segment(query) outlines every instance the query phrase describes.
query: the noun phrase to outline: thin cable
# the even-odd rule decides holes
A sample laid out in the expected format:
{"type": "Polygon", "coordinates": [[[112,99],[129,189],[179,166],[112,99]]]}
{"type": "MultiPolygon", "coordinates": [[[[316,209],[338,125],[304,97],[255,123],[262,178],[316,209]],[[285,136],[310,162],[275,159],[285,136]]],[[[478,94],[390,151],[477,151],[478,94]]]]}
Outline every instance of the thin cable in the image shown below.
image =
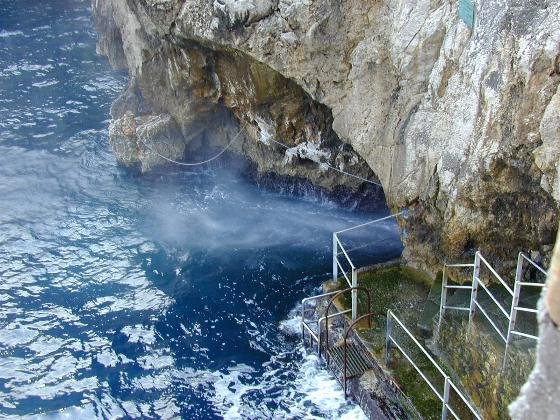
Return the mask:
{"type": "Polygon", "coordinates": [[[219,157],[228,150],[233,143],[239,136],[246,126],[244,125],[226,146],[224,149],[214,156],[204,161],[193,163],[189,163],[176,161],[172,159],[162,155],[155,150],[149,145],[143,141],[139,136],[138,139],[145,147],[158,156],[163,159],[167,161],[178,165],[185,166],[196,166],[205,164],[211,162],[219,157]]]}
{"type": "MultiPolygon", "coordinates": [[[[149,145],[143,141],[140,137],[138,137],[139,141],[148,149],[155,154],[161,158],[167,161],[178,165],[185,166],[196,166],[205,164],[211,162],[219,157],[228,150],[233,143],[239,136],[246,126],[244,125],[228,144],[227,143],[226,147],[217,154],[211,158],[201,162],[191,163],[180,162],[164,156],[159,153],[149,145]]],[[[364,182],[379,186],[383,186],[380,183],[373,181],[367,179],[351,173],[345,171],[335,167],[324,162],[316,162],[329,168],[333,170],[346,175],[360,180],[364,182]]],[[[281,146],[287,150],[292,148],[284,144],[271,138],[266,140],[269,140],[281,146]]]]}
{"type": "MultiPolygon", "coordinates": [[[[328,164],[329,163],[321,162],[316,162],[329,168],[338,172],[365,182],[379,186],[383,186],[380,183],[366,179],[357,175],[349,173],[345,171],[328,164]]],[[[286,149],[290,149],[292,148],[288,146],[271,138],[267,139],[285,148],[286,149]]]]}

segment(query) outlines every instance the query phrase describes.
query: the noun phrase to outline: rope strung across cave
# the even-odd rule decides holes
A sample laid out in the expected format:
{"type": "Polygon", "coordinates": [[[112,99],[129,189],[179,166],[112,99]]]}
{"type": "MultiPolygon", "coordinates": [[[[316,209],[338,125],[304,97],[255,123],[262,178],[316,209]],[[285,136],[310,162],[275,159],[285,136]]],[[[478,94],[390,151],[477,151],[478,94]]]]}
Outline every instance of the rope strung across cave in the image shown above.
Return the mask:
{"type": "Polygon", "coordinates": [[[138,138],[141,143],[149,150],[161,158],[169,162],[182,166],[187,166],[189,167],[202,165],[211,162],[219,157],[228,150],[233,143],[239,136],[246,126],[244,125],[226,146],[225,148],[218,153],[212,157],[206,160],[199,162],[190,163],[177,161],[162,155],[145,142],[139,137],[138,138]]]}
{"type": "MultiPolygon", "coordinates": [[[[247,124],[245,124],[240,129],[236,135],[232,139],[221,151],[209,159],[199,162],[190,163],[177,161],[162,155],[140,138],[138,137],[139,141],[150,151],[166,161],[179,165],[189,167],[202,165],[210,162],[218,158],[230,148],[233,143],[239,136],[245,128],[247,124]]],[[[323,162],[316,162],[318,164],[343,174],[374,185],[381,186],[379,182],[372,181],[354,174],[345,171],[323,162]]],[[[281,146],[287,150],[291,148],[291,147],[271,138],[269,140],[281,146]]]]}

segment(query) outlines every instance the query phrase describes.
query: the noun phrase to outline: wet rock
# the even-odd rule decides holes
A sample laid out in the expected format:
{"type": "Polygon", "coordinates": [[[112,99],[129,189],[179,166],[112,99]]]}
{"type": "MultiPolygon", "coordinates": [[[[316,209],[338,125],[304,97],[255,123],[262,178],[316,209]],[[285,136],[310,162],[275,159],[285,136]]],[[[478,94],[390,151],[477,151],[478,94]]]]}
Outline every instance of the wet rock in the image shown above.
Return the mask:
{"type": "Polygon", "coordinates": [[[162,156],[174,160],[181,160],[184,154],[185,146],[182,135],[170,115],[159,115],[136,117],[130,112],[126,112],[121,118],[112,121],[109,129],[111,146],[119,162],[125,166],[139,166],[141,172],[146,172],[156,166],[168,163],[162,156]]]}

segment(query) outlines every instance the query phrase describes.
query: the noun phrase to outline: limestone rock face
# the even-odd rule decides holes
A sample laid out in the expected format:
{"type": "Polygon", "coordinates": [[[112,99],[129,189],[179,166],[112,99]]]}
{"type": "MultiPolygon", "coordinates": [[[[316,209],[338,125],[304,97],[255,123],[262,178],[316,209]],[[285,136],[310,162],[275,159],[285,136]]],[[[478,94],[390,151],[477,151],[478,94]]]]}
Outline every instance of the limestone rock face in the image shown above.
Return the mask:
{"type": "Polygon", "coordinates": [[[125,65],[133,76],[138,115],[171,115],[185,139],[198,128],[206,128],[202,141],[185,141],[186,149],[218,147],[244,126],[243,140],[232,148],[253,160],[260,171],[306,178],[328,189],[342,185],[356,189],[361,182],[322,167],[315,162],[324,162],[363,177],[380,181],[391,209],[410,208],[410,216],[401,222],[407,260],[434,273],[445,259],[458,261],[480,248],[500,270],[506,271],[520,249],[535,251],[549,257],[557,227],[560,193],[559,166],[560,2],[553,0],[489,0],[478,2],[473,31],[458,18],[456,1],[442,0],[93,0],[94,18],[100,34],[99,49],[117,66],[125,65]],[[288,144],[289,151],[277,146],[271,139],[288,144]]]}
{"type": "Polygon", "coordinates": [[[542,141],[542,145],[536,148],[533,152],[535,163],[543,175],[541,179],[541,185],[544,190],[551,191],[553,196],[556,201],[560,201],[560,179],[559,175],[560,171],[560,86],[546,108],[539,129],[542,141]]]}

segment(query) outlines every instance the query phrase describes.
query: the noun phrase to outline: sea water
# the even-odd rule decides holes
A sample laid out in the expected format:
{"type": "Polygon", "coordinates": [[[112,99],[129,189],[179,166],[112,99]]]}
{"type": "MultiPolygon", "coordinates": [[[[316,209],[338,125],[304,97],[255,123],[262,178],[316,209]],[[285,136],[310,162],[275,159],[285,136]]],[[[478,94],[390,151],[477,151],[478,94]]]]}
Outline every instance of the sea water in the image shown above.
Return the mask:
{"type": "MultiPolygon", "coordinates": [[[[360,408],[346,401],[339,385],[323,368],[317,357],[302,347],[297,302],[316,292],[319,285],[331,275],[332,232],[384,215],[357,213],[328,201],[269,192],[258,188],[235,170],[225,167],[187,172],[170,166],[140,177],[118,166],[108,143],[108,107],[126,84],[127,74],[111,70],[106,60],[95,53],[96,35],[91,24],[89,0],[0,0],[0,415],[50,417],[99,418],[141,417],[186,418],[361,418],[360,408]]],[[[385,232],[370,256],[379,261],[399,255],[401,248],[395,226],[384,224],[369,234],[385,232]]]]}

